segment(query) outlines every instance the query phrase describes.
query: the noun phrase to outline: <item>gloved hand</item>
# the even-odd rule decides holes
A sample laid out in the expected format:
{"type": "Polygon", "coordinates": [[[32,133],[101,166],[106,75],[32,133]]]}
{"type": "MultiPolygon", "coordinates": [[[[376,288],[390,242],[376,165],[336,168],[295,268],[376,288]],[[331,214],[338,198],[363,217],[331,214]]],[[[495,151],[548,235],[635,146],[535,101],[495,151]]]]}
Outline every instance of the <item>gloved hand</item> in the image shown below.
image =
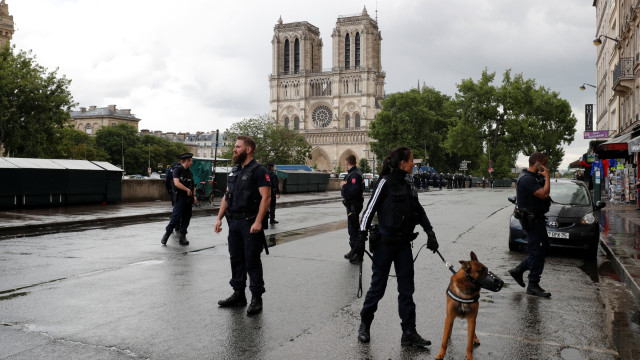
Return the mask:
{"type": "Polygon", "coordinates": [[[437,241],[436,236],[433,230],[430,230],[426,232],[428,237],[427,244],[427,249],[431,250],[435,253],[438,249],[439,245],[437,241]]]}
{"type": "Polygon", "coordinates": [[[360,234],[359,238],[356,243],[353,249],[353,255],[350,260],[351,263],[358,263],[362,261],[364,255],[365,249],[365,244],[367,240],[367,232],[365,231],[361,231],[360,234]]]}

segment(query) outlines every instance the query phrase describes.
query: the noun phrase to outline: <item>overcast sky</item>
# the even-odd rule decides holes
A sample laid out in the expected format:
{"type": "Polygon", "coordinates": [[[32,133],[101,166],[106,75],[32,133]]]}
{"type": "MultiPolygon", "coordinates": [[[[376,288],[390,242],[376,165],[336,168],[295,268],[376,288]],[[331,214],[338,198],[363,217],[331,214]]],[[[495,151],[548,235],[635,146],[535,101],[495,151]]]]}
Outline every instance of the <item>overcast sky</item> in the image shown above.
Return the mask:
{"type": "Polygon", "coordinates": [[[72,79],[71,90],[78,107],[117,105],[118,109],[130,109],[140,120],[139,129],[170,131],[199,131],[224,130],[234,122],[269,111],[269,77],[271,69],[273,27],[281,15],[284,22],[307,21],[319,28],[324,42],[323,64],[326,69],[331,67],[332,32],[338,16],[360,13],[365,5],[372,18],[377,14],[382,37],[382,65],[387,74],[385,92],[390,93],[415,88],[418,81],[453,96],[460,81],[466,78],[477,80],[485,67],[500,75],[508,68],[553,90],[569,101],[578,120],[576,139],[566,150],[564,168],[587,150],[588,141],[582,139],[584,128],[584,104],[595,102],[595,89],[588,86],[586,92],[578,89],[583,82],[595,85],[595,9],[589,0],[546,0],[528,1],[506,0],[386,0],[327,0],[319,2],[296,1],[126,0],[5,0],[17,26],[12,43],[19,49],[32,50],[40,64],[72,79]]]}

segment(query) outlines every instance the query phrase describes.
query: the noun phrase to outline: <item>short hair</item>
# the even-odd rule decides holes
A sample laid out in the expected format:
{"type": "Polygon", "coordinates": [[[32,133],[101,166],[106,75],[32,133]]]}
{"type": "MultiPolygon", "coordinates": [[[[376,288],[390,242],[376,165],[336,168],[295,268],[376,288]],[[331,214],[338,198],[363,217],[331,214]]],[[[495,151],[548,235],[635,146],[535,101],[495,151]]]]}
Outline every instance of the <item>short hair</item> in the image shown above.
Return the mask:
{"type": "Polygon", "coordinates": [[[543,162],[546,158],[547,160],[547,155],[543,153],[539,152],[535,152],[529,156],[529,166],[533,166],[536,162],[543,162]]]}
{"type": "Polygon", "coordinates": [[[352,154],[349,154],[345,159],[346,162],[350,165],[356,165],[356,156],[352,154]]]}
{"type": "Polygon", "coordinates": [[[252,149],[251,154],[255,153],[256,148],[256,144],[254,140],[251,137],[247,136],[239,136],[238,135],[237,140],[242,140],[246,146],[251,148],[252,149]]]}

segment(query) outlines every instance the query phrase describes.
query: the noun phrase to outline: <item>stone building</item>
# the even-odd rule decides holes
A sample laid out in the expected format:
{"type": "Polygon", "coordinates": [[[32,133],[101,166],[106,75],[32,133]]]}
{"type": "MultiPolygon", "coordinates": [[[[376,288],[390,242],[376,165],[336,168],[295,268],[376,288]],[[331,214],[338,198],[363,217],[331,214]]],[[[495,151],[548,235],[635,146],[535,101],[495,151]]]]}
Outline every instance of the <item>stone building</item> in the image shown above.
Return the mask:
{"type": "Polygon", "coordinates": [[[306,21],[289,23],[283,23],[281,17],[275,26],[272,42],[272,73],[270,77],[270,96],[271,116],[281,125],[296,130],[305,137],[312,146],[312,157],[308,164],[316,164],[319,170],[331,170],[344,163],[346,156],[353,154],[359,159],[369,154],[369,139],[367,135],[370,123],[381,109],[380,101],[384,98],[385,73],[381,65],[381,36],[377,22],[369,16],[365,8],[361,14],[338,17],[332,36],[332,66],[330,70],[323,70],[322,51],[323,44],[319,29],[306,21]]]}
{"type": "Polygon", "coordinates": [[[4,0],[0,0],[0,47],[3,47],[6,43],[10,41],[14,32],[14,25],[13,16],[9,15],[9,11],[8,6],[4,0]]]}
{"type": "Polygon", "coordinates": [[[140,119],[136,118],[134,114],[131,114],[131,109],[117,109],[115,105],[110,105],[103,108],[98,108],[95,106],[90,106],[89,109],[81,107],[79,111],[70,111],[71,122],[76,129],[83,131],[90,135],[95,135],[96,131],[105,126],[114,126],[120,123],[126,123],[132,126],[137,130],[140,119]]]}

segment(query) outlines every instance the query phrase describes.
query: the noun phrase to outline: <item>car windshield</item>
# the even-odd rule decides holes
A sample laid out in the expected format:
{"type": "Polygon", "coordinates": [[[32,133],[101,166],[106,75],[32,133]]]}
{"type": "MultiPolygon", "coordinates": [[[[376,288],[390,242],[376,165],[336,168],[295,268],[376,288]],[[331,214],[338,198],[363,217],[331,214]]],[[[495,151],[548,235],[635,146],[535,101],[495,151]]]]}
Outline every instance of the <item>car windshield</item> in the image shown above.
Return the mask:
{"type": "Polygon", "coordinates": [[[550,197],[553,202],[565,205],[579,205],[586,206],[590,205],[589,195],[585,187],[574,183],[552,183],[550,190],[550,197]]]}

